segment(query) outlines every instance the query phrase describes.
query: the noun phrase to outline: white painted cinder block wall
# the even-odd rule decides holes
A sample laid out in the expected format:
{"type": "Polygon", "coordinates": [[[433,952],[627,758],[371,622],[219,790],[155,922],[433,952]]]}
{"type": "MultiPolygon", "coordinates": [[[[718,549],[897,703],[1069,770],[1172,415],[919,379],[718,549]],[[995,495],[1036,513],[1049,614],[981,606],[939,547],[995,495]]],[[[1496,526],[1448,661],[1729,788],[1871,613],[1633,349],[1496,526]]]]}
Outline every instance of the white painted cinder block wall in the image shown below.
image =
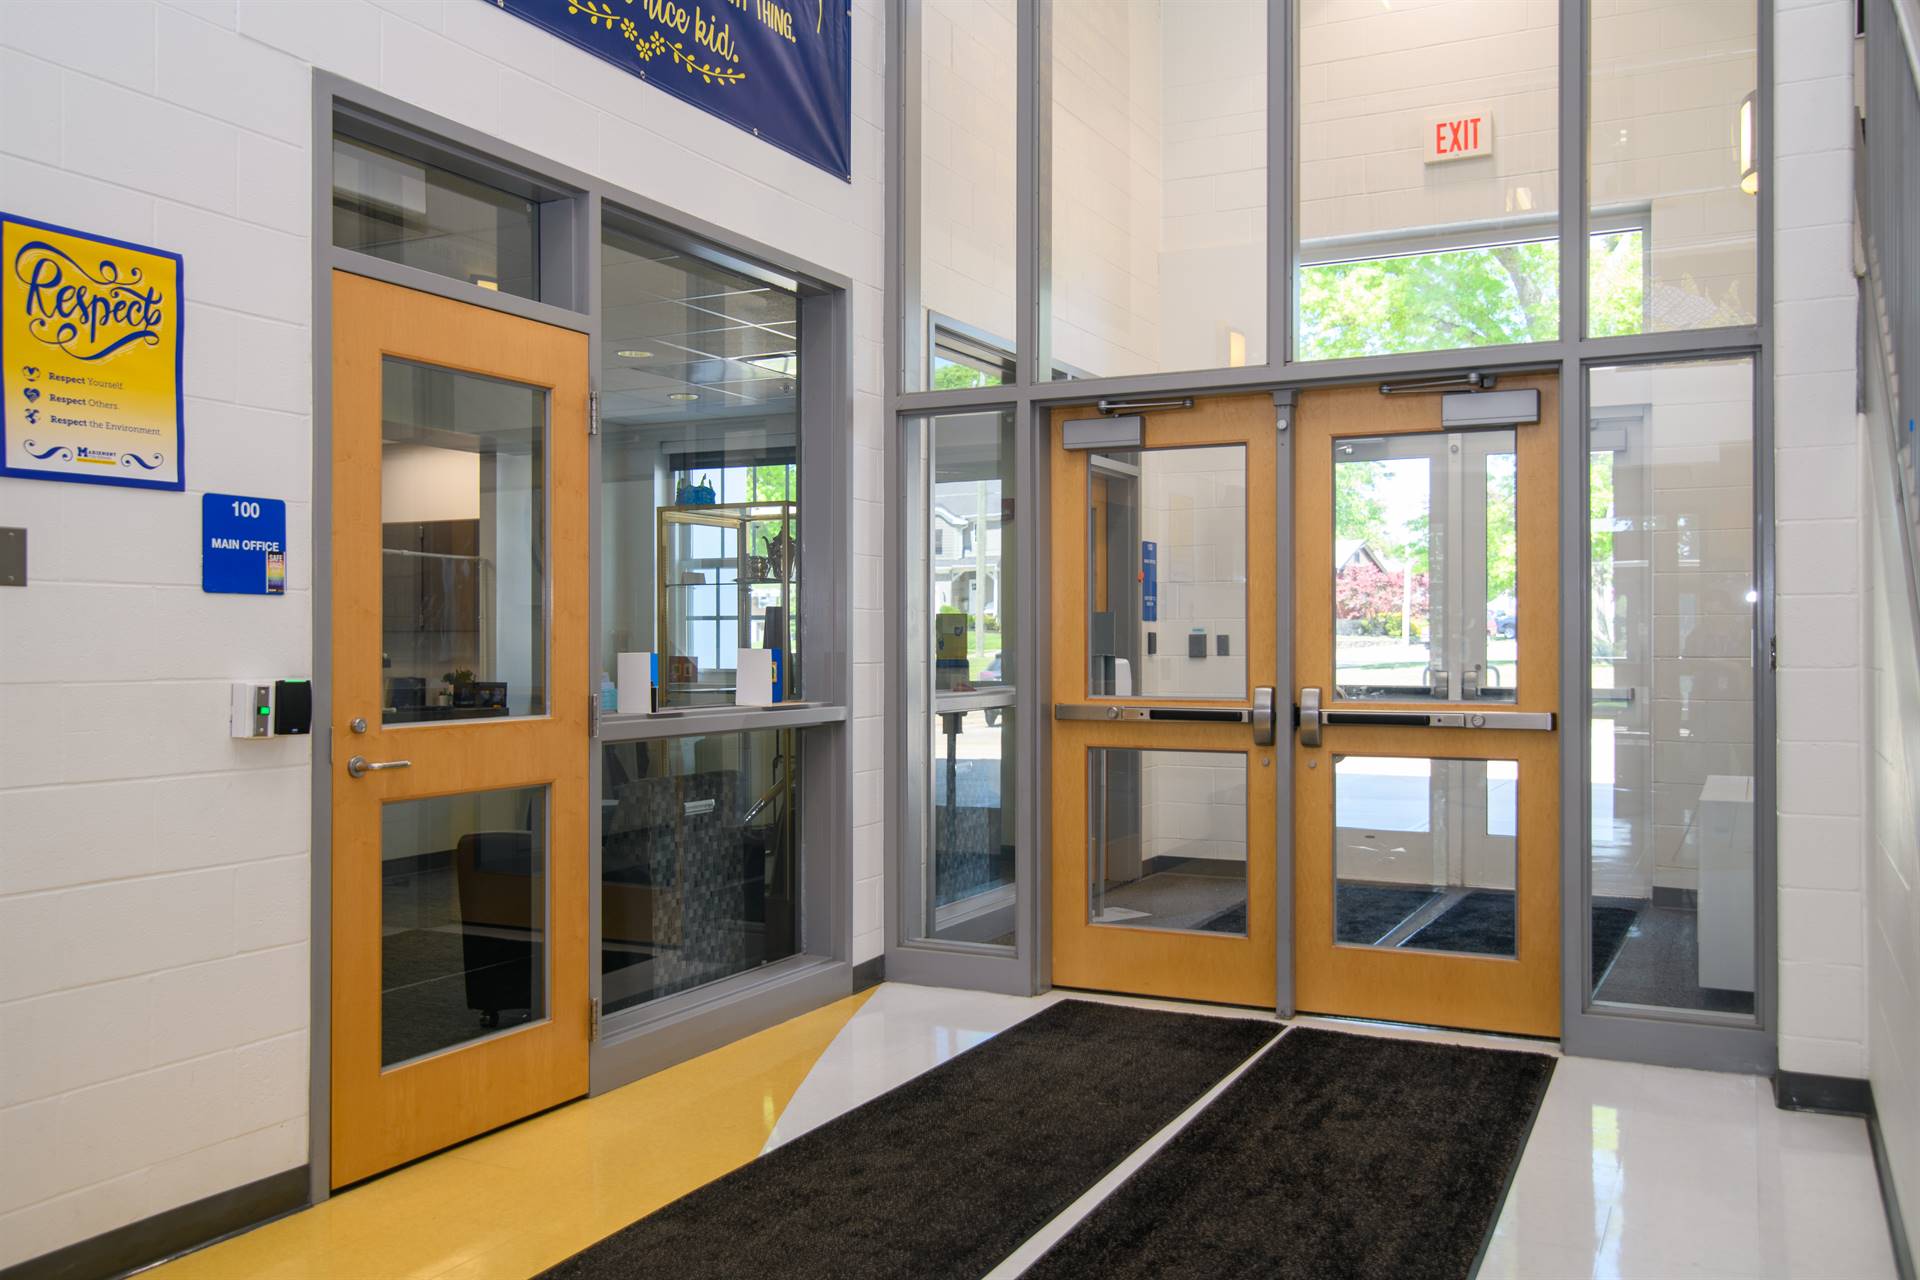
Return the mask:
{"type": "MultiPolygon", "coordinates": [[[[1865,870],[1868,1070],[1882,1139],[1910,1239],[1920,1239],[1920,1092],[1913,1085],[1920,1068],[1920,636],[1914,630],[1913,591],[1902,543],[1903,512],[1896,500],[1896,480],[1901,464],[1894,444],[1905,432],[1888,405],[1887,373],[1877,311],[1870,313],[1861,450],[1865,530],[1865,668],[1867,764],[1867,866],[1865,870]]],[[[1920,17],[1920,8],[1905,0],[1909,21],[1920,17]]]]}
{"type": "Polygon", "coordinates": [[[1863,812],[1866,757],[1862,682],[1862,497],[1856,412],[1856,293],[1852,256],[1853,4],[1846,0],[1777,0],[1775,19],[1775,387],[1778,655],[1779,1054],[1783,1069],[1855,1077],[1867,1074],[1863,812]]]}
{"type": "Polygon", "coordinates": [[[1887,405],[1883,372],[1870,381],[1862,444],[1863,481],[1866,488],[1866,665],[1868,772],[1867,958],[1869,1019],[1869,1072],[1881,1134],[1906,1219],[1908,1238],[1920,1237],[1920,1093],[1911,1084],[1920,1065],[1920,853],[1920,635],[1916,635],[1895,482],[1901,463],[1895,452],[1896,429],[1887,405]]]}
{"type": "Polygon", "coordinates": [[[305,741],[235,742],[225,732],[229,680],[311,673],[311,68],[320,67],[821,264],[855,281],[854,566],[855,962],[880,954],[882,843],[882,341],[884,3],[854,0],[853,184],[843,183],[478,0],[121,2],[94,5],[0,2],[0,208],[185,253],[188,492],[179,495],[0,479],[0,523],[30,528],[32,585],[0,598],[0,1268],[307,1160],[309,933],[309,753],[305,741]],[[290,592],[278,601],[203,595],[197,583],[198,496],[205,489],[284,497],[290,501],[290,592]]]}

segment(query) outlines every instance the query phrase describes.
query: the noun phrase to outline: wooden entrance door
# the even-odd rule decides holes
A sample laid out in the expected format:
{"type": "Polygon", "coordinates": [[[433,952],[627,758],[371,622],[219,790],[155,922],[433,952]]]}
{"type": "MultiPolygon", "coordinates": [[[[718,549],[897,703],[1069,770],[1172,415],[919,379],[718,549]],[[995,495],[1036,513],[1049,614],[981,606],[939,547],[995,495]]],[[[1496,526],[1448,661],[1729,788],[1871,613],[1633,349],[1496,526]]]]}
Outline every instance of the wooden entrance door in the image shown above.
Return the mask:
{"type": "Polygon", "coordinates": [[[1548,1036],[1559,1033],[1559,590],[1557,544],[1557,379],[1544,376],[1502,378],[1499,391],[1538,391],[1538,412],[1509,425],[1445,431],[1440,394],[1382,395],[1374,384],[1301,393],[1294,424],[1295,666],[1300,724],[1294,769],[1295,969],[1299,1010],[1548,1036]]]}
{"type": "Polygon", "coordinates": [[[588,711],[588,340],[582,334],[338,272],[333,276],[332,553],[332,814],[331,1179],[339,1187],[584,1093],[588,1083],[587,865],[588,711]]]}
{"type": "Polygon", "coordinates": [[[1277,614],[1272,597],[1277,536],[1275,407],[1269,394],[1201,398],[1190,407],[1147,413],[1131,439],[1126,418],[1107,418],[1094,435],[1117,442],[1092,446],[1071,422],[1098,417],[1090,406],[1054,411],[1052,464],[1052,975],[1056,985],[1272,1007],[1276,993],[1275,822],[1278,766],[1272,743],[1277,614]]]}

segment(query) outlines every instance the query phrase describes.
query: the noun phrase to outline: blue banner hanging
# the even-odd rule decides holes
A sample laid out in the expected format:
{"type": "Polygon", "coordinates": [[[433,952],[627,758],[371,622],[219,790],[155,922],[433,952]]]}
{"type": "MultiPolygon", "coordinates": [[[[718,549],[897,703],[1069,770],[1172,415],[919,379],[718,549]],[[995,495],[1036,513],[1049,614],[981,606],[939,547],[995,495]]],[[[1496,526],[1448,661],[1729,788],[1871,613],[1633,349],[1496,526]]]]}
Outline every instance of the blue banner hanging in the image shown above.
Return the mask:
{"type": "Polygon", "coordinates": [[[498,7],[548,31],[666,91],[844,179],[850,180],[851,11],[847,0],[487,0],[498,7]]]}

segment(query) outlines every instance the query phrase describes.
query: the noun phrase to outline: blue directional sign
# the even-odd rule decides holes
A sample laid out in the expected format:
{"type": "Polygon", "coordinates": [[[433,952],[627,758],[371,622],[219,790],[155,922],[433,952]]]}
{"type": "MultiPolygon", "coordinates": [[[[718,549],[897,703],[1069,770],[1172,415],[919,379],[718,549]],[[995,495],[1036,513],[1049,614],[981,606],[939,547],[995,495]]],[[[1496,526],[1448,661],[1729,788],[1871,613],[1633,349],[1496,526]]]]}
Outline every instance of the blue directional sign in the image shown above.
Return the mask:
{"type": "Polygon", "coordinates": [[[1157,622],[1158,587],[1157,542],[1143,539],[1141,557],[1141,596],[1142,618],[1144,622],[1157,622]]]}

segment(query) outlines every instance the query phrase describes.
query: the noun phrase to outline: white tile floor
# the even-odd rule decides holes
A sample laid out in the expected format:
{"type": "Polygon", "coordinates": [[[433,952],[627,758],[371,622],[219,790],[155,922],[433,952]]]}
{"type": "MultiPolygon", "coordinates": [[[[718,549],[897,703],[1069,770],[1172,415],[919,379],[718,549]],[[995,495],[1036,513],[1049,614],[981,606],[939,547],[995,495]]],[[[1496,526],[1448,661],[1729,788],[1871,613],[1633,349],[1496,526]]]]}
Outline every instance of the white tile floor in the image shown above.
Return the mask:
{"type": "Polygon", "coordinates": [[[1487,1277],[1581,1276],[1606,1277],[1892,1277],[1894,1266],[1865,1124],[1856,1119],[1779,1111],[1763,1079],[1566,1058],[1557,1069],[1481,1273],[1487,1277]]]}
{"type": "MultiPolygon", "coordinates": [[[[1490,1279],[1571,1280],[1580,1277],[1807,1277],[1842,1280],[1896,1275],[1865,1127],[1859,1120],[1777,1111],[1767,1082],[1756,1078],[1569,1058],[1559,1063],[1480,1274],[1490,1279]]],[[[767,1143],[775,1147],[1003,1030],[1062,995],[1031,999],[887,984],[850,1021],[802,1084],[767,1143]]],[[[1179,1121],[993,1274],[1012,1277],[1177,1129],[1179,1121]]],[[[1305,1024],[1498,1046],[1510,1040],[1301,1020],[1305,1024]]],[[[1244,1012],[1125,1000],[1150,1007],[1178,1007],[1200,1015],[1247,1016],[1244,1012]]]]}

